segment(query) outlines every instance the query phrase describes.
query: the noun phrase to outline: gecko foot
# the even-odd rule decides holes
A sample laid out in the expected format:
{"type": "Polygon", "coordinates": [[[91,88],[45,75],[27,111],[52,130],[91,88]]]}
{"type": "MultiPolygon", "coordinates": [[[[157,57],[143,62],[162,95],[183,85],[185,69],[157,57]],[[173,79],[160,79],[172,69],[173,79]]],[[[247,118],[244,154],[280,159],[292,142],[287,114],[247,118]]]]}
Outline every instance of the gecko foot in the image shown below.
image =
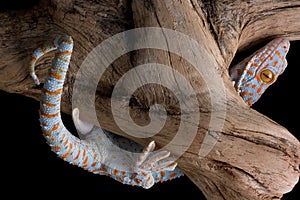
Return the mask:
{"type": "Polygon", "coordinates": [[[136,179],[140,179],[143,183],[143,187],[147,188],[151,187],[154,183],[153,176],[152,172],[173,171],[176,168],[177,164],[174,159],[170,158],[170,152],[166,151],[162,151],[154,152],[153,151],[155,147],[155,142],[153,141],[148,144],[148,145],[139,156],[137,160],[136,165],[135,171],[137,172],[137,175],[136,179]]]}
{"type": "Polygon", "coordinates": [[[137,161],[136,166],[142,170],[156,172],[163,171],[165,170],[170,171],[174,170],[177,165],[177,163],[168,156],[170,156],[170,152],[166,151],[159,151],[155,153],[153,153],[153,151],[155,147],[155,142],[153,141],[148,144],[148,145],[143,151],[140,156],[139,156],[137,161]]]}

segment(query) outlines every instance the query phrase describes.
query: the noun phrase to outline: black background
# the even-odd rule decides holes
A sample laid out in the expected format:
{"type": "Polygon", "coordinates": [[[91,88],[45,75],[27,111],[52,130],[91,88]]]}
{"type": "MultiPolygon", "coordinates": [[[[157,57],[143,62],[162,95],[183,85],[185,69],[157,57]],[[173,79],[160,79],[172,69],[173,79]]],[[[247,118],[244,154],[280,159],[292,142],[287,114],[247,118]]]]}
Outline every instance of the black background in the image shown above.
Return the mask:
{"type": "MultiPolygon", "coordinates": [[[[43,197],[55,198],[60,197],[68,197],[69,200],[73,197],[80,197],[85,199],[92,198],[108,198],[102,196],[108,194],[110,198],[119,197],[120,193],[122,198],[134,198],[154,197],[158,200],[162,195],[175,197],[178,194],[184,194],[200,200],[206,200],[201,192],[186,176],[167,182],[155,184],[153,187],[147,190],[141,188],[124,185],[106,176],[95,175],[75,166],[71,165],[57,157],[46,143],[39,126],[38,116],[39,102],[23,96],[0,91],[1,105],[1,162],[2,174],[1,178],[2,186],[1,191],[2,195],[9,195],[10,199],[19,196],[26,198],[43,197]]],[[[296,137],[300,140],[299,119],[299,99],[298,95],[299,87],[299,77],[300,41],[291,42],[290,50],[287,56],[288,66],[285,71],[272,86],[270,86],[258,102],[251,107],[264,114],[285,127],[296,137]]],[[[292,200],[299,199],[300,187],[298,183],[291,192],[284,195],[283,200],[292,200]]],[[[63,120],[69,130],[75,131],[70,115],[62,114],[63,120]]],[[[4,8],[0,3],[0,10],[4,8]]]]}

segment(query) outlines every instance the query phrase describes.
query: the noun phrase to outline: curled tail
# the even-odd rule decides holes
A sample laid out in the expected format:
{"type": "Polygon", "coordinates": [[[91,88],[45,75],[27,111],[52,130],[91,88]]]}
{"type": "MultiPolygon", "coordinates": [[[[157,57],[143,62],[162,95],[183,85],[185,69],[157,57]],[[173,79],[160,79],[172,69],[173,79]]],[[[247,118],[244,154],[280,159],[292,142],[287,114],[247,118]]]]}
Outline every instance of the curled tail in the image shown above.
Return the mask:
{"type": "Polygon", "coordinates": [[[58,156],[71,163],[90,170],[95,170],[101,166],[101,156],[97,153],[95,144],[88,141],[81,140],[73,135],[67,130],[62,121],[60,111],[60,102],[65,78],[69,65],[73,48],[73,41],[70,36],[58,35],[52,42],[48,42],[36,50],[34,52],[31,58],[29,69],[30,74],[37,85],[41,84],[35,73],[34,67],[36,62],[40,57],[49,52],[55,50],[55,55],[50,69],[45,80],[42,90],[39,114],[40,116],[40,123],[43,134],[51,148],[58,156]]]}

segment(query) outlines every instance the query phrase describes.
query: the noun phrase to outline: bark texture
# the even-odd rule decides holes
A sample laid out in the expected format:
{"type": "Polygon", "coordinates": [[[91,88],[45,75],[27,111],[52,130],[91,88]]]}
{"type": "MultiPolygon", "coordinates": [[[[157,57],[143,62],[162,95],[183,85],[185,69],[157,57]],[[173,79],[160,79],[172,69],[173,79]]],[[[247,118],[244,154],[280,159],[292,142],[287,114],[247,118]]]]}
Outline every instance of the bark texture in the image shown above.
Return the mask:
{"type": "MultiPolygon", "coordinates": [[[[123,55],[114,62],[101,79],[96,94],[96,111],[102,127],[115,133],[132,139],[141,144],[145,144],[154,139],[161,148],[174,138],[179,128],[180,120],[195,118],[199,113],[200,117],[195,137],[185,152],[178,160],[178,166],[199,188],[205,195],[207,199],[219,200],[226,199],[280,199],[282,195],[292,190],[299,178],[300,150],[300,143],[287,129],[247,106],[235,91],[229,78],[228,69],[236,52],[242,51],[276,37],[286,37],[291,40],[300,40],[300,2],[296,0],[284,1],[229,1],[225,0],[217,1],[142,0],[97,1],[69,0],[40,0],[31,6],[21,9],[1,10],[0,15],[0,71],[0,90],[16,93],[39,99],[40,90],[34,87],[33,82],[27,72],[27,64],[34,49],[40,44],[58,34],[68,34],[74,38],[75,44],[62,99],[62,111],[71,114],[72,88],[78,69],[90,51],[104,40],[118,33],[132,28],[147,27],[163,27],[184,33],[198,42],[207,54],[200,64],[208,66],[200,68],[204,74],[214,69],[216,75],[223,83],[226,96],[220,95],[218,85],[214,85],[214,75],[207,82],[188,61],[175,54],[166,51],[149,49],[137,51],[123,55]],[[164,64],[170,66],[184,76],[194,90],[197,98],[197,105],[187,98],[185,103],[191,108],[189,112],[180,112],[180,103],[174,96],[174,92],[155,84],[150,84],[137,90],[130,102],[130,117],[138,124],[143,125],[149,123],[149,108],[156,103],[163,105],[168,115],[163,128],[158,134],[148,138],[139,138],[128,135],[115,124],[110,107],[110,96],[117,81],[129,70],[138,65],[149,62],[164,64]],[[206,135],[218,138],[212,150],[207,146],[207,155],[199,157],[199,151],[205,149],[206,135]],[[225,112],[222,130],[210,125],[213,118],[225,112]],[[212,104],[211,96],[219,98],[216,104],[212,104]]],[[[51,53],[39,61],[37,67],[37,75],[43,80],[53,57],[51,53]]],[[[120,99],[116,104],[119,110],[129,110],[129,105],[120,99]]],[[[164,82],[174,78],[174,74],[160,77],[164,82]]],[[[128,125],[128,131],[136,131],[128,125]]],[[[177,153],[175,148],[171,148],[173,154],[177,153]]],[[[182,51],[187,51],[186,47],[182,47],[182,51]]],[[[159,111],[156,117],[160,119],[159,111]]]]}

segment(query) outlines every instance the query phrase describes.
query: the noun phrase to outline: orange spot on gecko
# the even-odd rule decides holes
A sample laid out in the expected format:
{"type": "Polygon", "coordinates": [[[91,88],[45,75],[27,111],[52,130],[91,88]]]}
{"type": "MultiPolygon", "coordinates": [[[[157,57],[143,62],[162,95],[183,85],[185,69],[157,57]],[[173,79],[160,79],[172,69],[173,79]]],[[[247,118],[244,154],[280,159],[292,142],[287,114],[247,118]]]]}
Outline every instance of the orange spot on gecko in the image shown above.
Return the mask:
{"type": "Polygon", "coordinates": [[[99,156],[98,155],[97,153],[94,153],[93,159],[95,159],[99,156]]]}
{"type": "Polygon", "coordinates": [[[58,129],[60,122],[58,122],[52,127],[51,131],[54,131],[58,129]]]}
{"type": "Polygon", "coordinates": [[[249,97],[249,98],[244,101],[249,104],[252,99],[252,97],[249,97]]]}
{"type": "Polygon", "coordinates": [[[118,174],[118,170],[114,169],[112,173],[113,175],[117,175],[118,174]]]}
{"type": "Polygon", "coordinates": [[[51,118],[59,116],[59,112],[52,114],[46,114],[41,108],[40,111],[40,115],[42,115],[42,116],[47,118],[51,118]]]}
{"type": "Polygon", "coordinates": [[[245,86],[245,87],[249,87],[250,85],[250,83],[246,83],[245,86]]]}
{"type": "Polygon", "coordinates": [[[176,175],[176,173],[172,173],[171,175],[170,173],[170,179],[173,179],[176,175]]]}
{"type": "Polygon", "coordinates": [[[65,132],[62,136],[61,140],[63,140],[66,136],[65,132]]]}
{"type": "Polygon", "coordinates": [[[165,175],[165,172],[161,171],[160,173],[161,177],[165,177],[166,173],[165,175]]]}
{"type": "Polygon", "coordinates": [[[40,48],[43,54],[47,53],[46,52],[46,50],[45,46],[41,46],[40,48]]]}
{"type": "Polygon", "coordinates": [[[275,51],[275,54],[279,56],[280,58],[281,56],[281,55],[280,51],[275,51]]]}
{"type": "Polygon", "coordinates": [[[46,102],[41,102],[42,104],[47,106],[50,107],[55,107],[57,105],[52,103],[46,102]]]}
{"type": "Polygon", "coordinates": [[[247,91],[243,91],[242,93],[241,91],[241,96],[245,96],[249,93],[247,91]]]}
{"type": "Polygon", "coordinates": [[[58,80],[61,80],[62,78],[62,77],[59,73],[51,71],[49,73],[50,77],[51,76],[58,80]]]}
{"type": "Polygon", "coordinates": [[[263,57],[261,57],[259,61],[262,63],[264,62],[265,58],[263,57]]]}
{"type": "Polygon", "coordinates": [[[249,97],[251,98],[248,98],[245,102],[250,106],[252,106],[251,102],[249,101],[253,98],[249,97]]]}
{"type": "Polygon", "coordinates": [[[260,76],[255,76],[255,79],[258,81],[260,81],[260,76]]]}
{"type": "MultiPolygon", "coordinates": [[[[140,179],[135,179],[135,182],[138,184],[142,182],[140,179]]],[[[134,186],[134,185],[133,184],[133,186],[134,186]]]]}
{"type": "Polygon", "coordinates": [[[69,44],[73,44],[72,40],[66,39],[68,38],[64,38],[60,40],[59,43],[60,44],[64,42],[69,44]]]}
{"type": "Polygon", "coordinates": [[[61,93],[62,91],[62,89],[58,89],[54,91],[50,91],[44,88],[43,87],[42,92],[45,93],[47,95],[57,95],[61,93]]]}
{"type": "Polygon", "coordinates": [[[61,157],[64,159],[66,159],[68,155],[72,154],[71,153],[72,147],[72,143],[70,143],[68,151],[61,157]]]}
{"type": "Polygon", "coordinates": [[[73,53],[70,51],[62,51],[64,52],[59,52],[59,55],[71,55],[73,53]]]}
{"type": "Polygon", "coordinates": [[[55,138],[52,136],[50,136],[50,140],[52,141],[53,144],[55,142],[55,138]]]}
{"type": "Polygon", "coordinates": [[[247,71],[247,74],[251,76],[253,75],[253,72],[251,71],[247,71]]]}
{"type": "Polygon", "coordinates": [[[262,83],[258,89],[257,88],[257,93],[260,93],[263,86],[263,85],[262,83]]]}
{"type": "MultiPolygon", "coordinates": [[[[57,122],[52,128],[51,130],[47,131],[43,129],[42,130],[43,134],[46,136],[50,136],[53,131],[57,130],[59,126],[59,122],[57,122]]],[[[51,137],[50,139],[52,140],[51,137]]]]}
{"type": "Polygon", "coordinates": [[[276,60],[273,65],[275,67],[277,67],[278,63],[278,60],[276,60]]]}
{"type": "Polygon", "coordinates": [[[144,177],[148,175],[144,172],[140,173],[143,175],[141,176],[145,176],[144,177]]]}
{"type": "Polygon", "coordinates": [[[86,156],[83,162],[84,167],[86,167],[86,166],[88,162],[88,156],[86,156]]]}
{"type": "Polygon", "coordinates": [[[69,141],[68,142],[68,137],[63,144],[63,146],[66,146],[67,145],[69,141]]]}
{"type": "Polygon", "coordinates": [[[251,86],[253,89],[256,88],[257,85],[255,84],[254,84],[251,86]]]}
{"type": "Polygon", "coordinates": [[[151,179],[149,175],[148,178],[147,177],[146,182],[149,182],[151,179]]]}
{"type": "Polygon", "coordinates": [[[76,156],[75,156],[74,160],[77,160],[80,154],[80,149],[79,149],[76,156]]]}
{"type": "Polygon", "coordinates": [[[31,59],[30,59],[32,62],[36,62],[37,58],[35,56],[31,56],[31,59]]]}

